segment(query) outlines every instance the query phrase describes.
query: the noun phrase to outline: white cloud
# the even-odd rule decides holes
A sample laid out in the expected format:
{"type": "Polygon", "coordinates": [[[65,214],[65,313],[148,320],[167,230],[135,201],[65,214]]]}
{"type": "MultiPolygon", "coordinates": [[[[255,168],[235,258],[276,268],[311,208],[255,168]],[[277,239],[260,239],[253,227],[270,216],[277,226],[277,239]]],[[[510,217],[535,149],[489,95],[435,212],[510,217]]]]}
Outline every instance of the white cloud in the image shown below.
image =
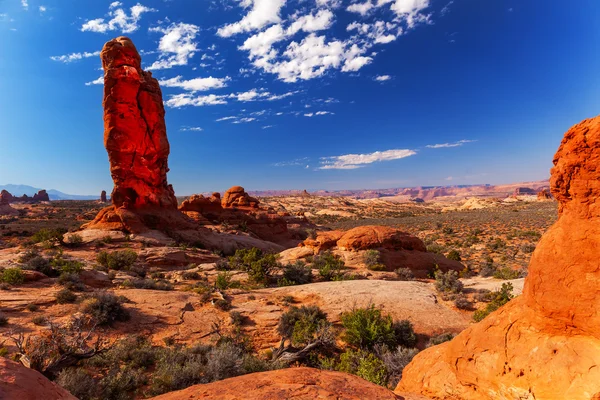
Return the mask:
{"type": "Polygon", "coordinates": [[[274,127],[273,125],[265,125],[267,126],[263,126],[262,129],[268,129],[274,127]]]}
{"type": "Polygon", "coordinates": [[[367,15],[368,14],[370,10],[374,8],[374,5],[370,2],[372,1],[367,1],[363,3],[356,3],[352,4],[346,8],[347,11],[357,13],[363,16],[367,15]]]}
{"type": "Polygon", "coordinates": [[[203,131],[203,128],[199,127],[189,127],[185,126],[187,127],[182,127],[181,126],[180,131],[189,131],[198,132],[203,131]]]}
{"type": "Polygon", "coordinates": [[[314,114],[318,116],[325,115],[334,115],[334,113],[329,111],[319,111],[314,114]]]}
{"type": "Polygon", "coordinates": [[[228,117],[223,117],[216,120],[218,122],[232,120],[234,120],[238,118],[235,116],[226,116],[228,117]]]}
{"type": "Polygon", "coordinates": [[[97,85],[103,85],[104,83],[104,77],[102,76],[91,82],[86,82],[85,84],[86,86],[97,85]]]}
{"type": "Polygon", "coordinates": [[[157,10],[144,6],[139,3],[130,8],[130,15],[127,15],[123,8],[119,8],[122,4],[118,2],[113,2],[109,7],[108,17],[111,17],[107,22],[104,18],[100,18],[89,20],[82,25],[81,31],[87,31],[103,33],[110,31],[120,31],[123,33],[130,33],[134,32],[139,28],[138,24],[143,13],[158,11],[157,10]]]}
{"type": "Polygon", "coordinates": [[[112,2],[109,6],[109,9],[120,7],[122,6],[122,3],[118,1],[116,1],[112,2]]]}
{"type": "Polygon", "coordinates": [[[180,66],[187,65],[189,61],[197,51],[197,43],[195,40],[200,28],[194,24],[179,23],[177,24],[172,24],[166,28],[159,27],[150,29],[151,32],[160,32],[164,34],[159,43],[158,49],[160,54],[159,59],[152,64],[148,69],[150,70],[167,69],[176,66],[180,66]]]}
{"type": "Polygon", "coordinates": [[[298,166],[304,166],[309,159],[308,157],[304,157],[302,158],[298,158],[291,161],[287,161],[279,162],[271,164],[271,166],[277,167],[298,166]]]}
{"type": "Polygon", "coordinates": [[[84,59],[84,58],[97,57],[100,55],[100,51],[96,51],[94,52],[72,53],[70,54],[58,56],[54,56],[50,57],[51,60],[59,62],[68,63],[84,59]]]}
{"type": "Polygon", "coordinates": [[[305,113],[304,116],[307,117],[313,117],[314,115],[314,113],[305,113]]]}
{"type": "Polygon", "coordinates": [[[450,148],[462,146],[464,144],[468,143],[475,142],[475,140],[462,140],[452,143],[444,143],[440,144],[428,145],[425,147],[434,149],[441,148],[450,148]]]}
{"type": "Polygon", "coordinates": [[[280,22],[280,11],[285,3],[285,0],[241,0],[240,3],[243,7],[250,10],[240,21],[226,25],[217,31],[218,36],[229,37],[235,34],[252,31],[262,28],[267,25],[280,22]]]}
{"type": "Polygon", "coordinates": [[[47,11],[47,8],[44,6],[39,6],[39,8],[38,8],[40,13],[43,13],[47,11]]]}
{"type": "Polygon", "coordinates": [[[252,121],[256,121],[256,118],[252,117],[242,117],[244,118],[240,118],[233,121],[232,123],[236,124],[252,122],[252,121]]]}
{"type": "Polygon", "coordinates": [[[172,96],[166,101],[165,100],[165,105],[169,107],[177,108],[185,106],[197,106],[216,105],[227,104],[227,100],[223,96],[211,94],[207,95],[194,97],[190,94],[186,93],[172,96]]]}
{"type": "Polygon", "coordinates": [[[187,91],[193,92],[200,91],[204,91],[214,89],[222,88],[228,85],[225,83],[231,79],[229,77],[221,78],[215,78],[211,76],[206,78],[196,78],[188,80],[183,80],[182,76],[176,76],[176,77],[159,81],[159,84],[166,87],[174,87],[181,88],[187,91]]]}
{"type": "Polygon", "coordinates": [[[29,8],[28,0],[21,0],[21,4],[24,9],[26,10],[30,9],[29,8]]]}
{"type": "Polygon", "coordinates": [[[416,151],[407,149],[392,149],[394,150],[378,151],[373,153],[363,154],[351,154],[329,157],[325,157],[321,159],[321,165],[317,168],[322,170],[329,169],[355,169],[360,168],[372,163],[377,162],[395,160],[405,158],[416,154],[416,151]]]}
{"type": "Polygon", "coordinates": [[[375,80],[381,82],[387,81],[392,79],[390,75],[380,75],[375,77],[375,80]]]}

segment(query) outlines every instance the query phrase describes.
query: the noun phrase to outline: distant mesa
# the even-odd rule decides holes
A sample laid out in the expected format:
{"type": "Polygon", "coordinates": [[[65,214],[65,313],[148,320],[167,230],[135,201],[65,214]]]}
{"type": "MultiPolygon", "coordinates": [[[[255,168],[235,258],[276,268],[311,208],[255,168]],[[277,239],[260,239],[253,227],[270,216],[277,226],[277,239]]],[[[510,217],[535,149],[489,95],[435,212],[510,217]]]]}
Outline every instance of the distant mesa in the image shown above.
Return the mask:
{"type": "Polygon", "coordinates": [[[419,353],[405,369],[397,390],[415,392],[435,398],[496,399],[600,399],[600,271],[598,257],[600,240],[600,168],[600,116],[582,122],[572,127],[566,134],[554,158],[550,181],[552,195],[559,201],[559,219],[542,237],[532,257],[522,295],[513,300],[477,324],[467,329],[452,340],[419,353]]]}

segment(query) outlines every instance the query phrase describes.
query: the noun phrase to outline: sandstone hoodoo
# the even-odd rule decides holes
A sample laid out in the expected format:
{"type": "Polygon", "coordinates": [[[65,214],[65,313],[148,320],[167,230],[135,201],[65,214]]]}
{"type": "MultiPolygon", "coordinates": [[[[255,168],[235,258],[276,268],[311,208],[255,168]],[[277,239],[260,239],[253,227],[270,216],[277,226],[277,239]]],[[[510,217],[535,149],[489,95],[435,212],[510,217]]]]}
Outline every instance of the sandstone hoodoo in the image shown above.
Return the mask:
{"type": "Polygon", "coordinates": [[[100,201],[103,203],[106,203],[107,201],[107,194],[105,190],[104,189],[101,193],[100,197],[100,201]]]}
{"type": "Polygon", "coordinates": [[[246,193],[244,188],[240,186],[234,186],[226,191],[221,201],[221,203],[224,208],[240,207],[259,208],[259,201],[246,193]]]}
{"type": "Polygon", "coordinates": [[[8,204],[17,202],[32,203],[46,202],[50,201],[49,195],[45,190],[41,190],[34,194],[32,198],[24,194],[23,196],[19,197],[14,196],[6,190],[2,190],[0,193],[0,203],[8,204]]]}
{"type": "Polygon", "coordinates": [[[491,399],[600,399],[600,285],[598,257],[600,246],[600,206],[597,201],[600,193],[600,116],[574,126],[566,134],[553,161],[551,191],[559,203],[559,219],[543,236],[532,257],[523,294],[479,323],[464,331],[453,340],[420,353],[404,371],[398,390],[412,391],[440,398],[491,399]]]}

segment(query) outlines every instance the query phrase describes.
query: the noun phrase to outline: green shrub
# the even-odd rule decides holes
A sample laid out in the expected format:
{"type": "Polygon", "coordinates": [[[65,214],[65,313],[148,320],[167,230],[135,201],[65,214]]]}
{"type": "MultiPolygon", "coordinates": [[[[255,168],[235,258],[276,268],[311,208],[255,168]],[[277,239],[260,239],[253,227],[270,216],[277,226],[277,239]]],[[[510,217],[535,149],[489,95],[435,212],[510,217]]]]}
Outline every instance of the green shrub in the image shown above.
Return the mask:
{"type": "Polygon", "coordinates": [[[222,311],[228,311],[231,309],[232,305],[231,306],[231,301],[227,299],[217,299],[214,303],[215,307],[222,311]]]}
{"type": "Polygon", "coordinates": [[[173,285],[167,281],[163,280],[143,279],[134,279],[130,280],[123,281],[123,286],[132,287],[138,289],[157,290],[161,290],[168,291],[173,290],[173,285]]]}
{"type": "Polygon", "coordinates": [[[8,268],[2,271],[2,275],[1,278],[2,282],[13,285],[17,285],[22,284],[25,280],[25,276],[23,272],[20,268],[16,268],[8,268]]]}
{"type": "Polygon", "coordinates": [[[476,311],[473,315],[473,319],[477,322],[483,320],[486,316],[495,311],[507,303],[514,297],[512,294],[513,287],[511,283],[503,283],[501,289],[500,289],[489,294],[489,297],[491,300],[484,309],[476,311]]]}
{"type": "Polygon", "coordinates": [[[363,261],[369,270],[378,271],[382,271],[386,270],[386,266],[381,262],[381,253],[377,250],[372,249],[366,251],[363,256],[363,261]]]}
{"type": "Polygon", "coordinates": [[[103,291],[98,291],[87,297],[83,302],[81,306],[81,311],[92,318],[94,322],[100,325],[108,325],[116,321],[125,321],[129,319],[129,313],[123,306],[124,299],[116,296],[112,293],[103,291]]]}
{"type": "Polygon", "coordinates": [[[226,290],[230,288],[232,282],[231,279],[231,274],[227,272],[220,272],[217,276],[215,283],[215,287],[220,290],[226,290]]]}
{"type": "Polygon", "coordinates": [[[389,315],[383,316],[380,310],[372,305],[366,308],[359,308],[341,315],[341,322],[345,329],[343,338],[349,345],[365,349],[372,349],[377,345],[384,345],[393,348],[399,345],[413,346],[416,339],[412,326],[409,321],[401,321],[395,324],[389,315]]]}
{"type": "Polygon", "coordinates": [[[55,229],[53,230],[44,228],[35,233],[31,238],[31,243],[54,242],[62,242],[63,236],[66,231],[65,229],[55,229]]]}
{"type": "Polygon", "coordinates": [[[457,271],[450,270],[445,273],[441,271],[437,270],[434,275],[435,277],[435,287],[438,292],[444,293],[458,293],[462,292],[463,288],[463,283],[459,280],[457,271]]]}
{"type": "Polygon", "coordinates": [[[447,259],[456,261],[460,262],[462,260],[460,254],[457,250],[451,250],[446,257],[447,259]]]}
{"type": "Polygon", "coordinates": [[[328,251],[326,251],[318,255],[313,258],[312,267],[314,269],[318,269],[320,276],[327,281],[332,281],[341,279],[343,275],[343,269],[345,265],[344,261],[338,256],[328,251]]]}
{"type": "Polygon", "coordinates": [[[429,340],[426,347],[429,347],[441,344],[442,343],[452,340],[455,336],[453,333],[444,333],[429,339],[429,340]]]}
{"type": "Polygon", "coordinates": [[[506,267],[498,269],[493,273],[494,278],[505,280],[509,280],[516,279],[522,277],[522,271],[519,270],[515,270],[509,267],[506,267]]]}
{"type": "Polygon", "coordinates": [[[279,255],[273,254],[264,254],[259,248],[253,248],[251,249],[243,249],[237,250],[235,254],[229,258],[229,267],[236,269],[240,269],[247,272],[249,277],[249,280],[256,283],[265,284],[267,283],[274,272],[281,267],[277,260],[279,255]]]}
{"type": "Polygon", "coordinates": [[[137,253],[132,250],[121,250],[109,253],[105,251],[102,251],[98,254],[96,259],[98,263],[107,268],[115,270],[126,270],[132,267],[137,259],[137,253]]]}
{"type": "Polygon", "coordinates": [[[47,321],[46,317],[39,315],[32,318],[32,323],[36,325],[41,326],[45,325],[47,322],[47,321]]]}
{"type": "Polygon", "coordinates": [[[77,300],[77,297],[75,293],[68,289],[62,289],[55,294],[55,298],[58,304],[62,304],[73,303],[77,300]]]}
{"type": "Polygon", "coordinates": [[[398,280],[401,281],[410,281],[415,279],[415,277],[412,271],[408,268],[399,268],[394,271],[398,280]]]}
{"type": "Polygon", "coordinates": [[[52,268],[49,260],[41,256],[36,256],[29,259],[23,264],[22,268],[26,270],[32,270],[40,272],[50,277],[55,276],[57,272],[52,268]]]}
{"type": "Polygon", "coordinates": [[[402,377],[402,373],[405,367],[411,362],[414,357],[418,354],[419,350],[415,348],[410,348],[399,346],[395,350],[391,351],[386,347],[381,347],[377,349],[376,353],[383,363],[387,372],[386,381],[388,387],[395,388],[402,377]]]}
{"type": "Polygon", "coordinates": [[[281,315],[278,326],[278,331],[282,338],[291,340],[294,345],[305,345],[311,342],[315,339],[317,332],[328,324],[327,318],[327,314],[321,310],[318,306],[301,306],[300,308],[292,307],[286,312],[281,315]]]}
{"type": "Polygon", "coordinates": [[[95,399],[97,395],[97,382],[82,368],[72,368],[63,370],[59,374],[56,383],[68,391],[77,398],[84,399],[95,399]]]}
{"type": "Polygon", "coordinates": [[[472,304],[467,298],[464,294],[460,293],[462,294],[458,294],[454,300],[454,305],[459,309],[464,310],[468,310],[472,308],[472,304]]]}
{"type": "Polygon", "coordinates": [[[71,274],[79,274],[84,268],[84,264],[81,262],[75,260],[71,260],[63,258],[62,256],[58,256],[51,261],[51,265],[62,273],[71,274]]]}
{"type": "Polygon", "coordinates": [[[83,243],[83,239],[81,235],[79,234],[74,233],[69,235],[68,240],[69,240],[68,245],[72,247],[78,247],[82,245],[83,243]]]}
{"type": "Polygon", "coordinates": [[[338,368],[339,371],[354,374],[373,383],[380,385],[385,386],[387,381],[387,371],[384,362],[372,353],[364,350],[355,350],[349,349],[340,356],[340,362],[338,368]]]}
{"type": "Polygon", "coordinates": [[[282,281],[287,284],[280,284],[280,286],[300,285],[305,284],[312,282],[312,271],[310,267],[306,265],[306,263],[298,259],[295,263],[287,265],[283,267],[283,277],[282,281]]]}

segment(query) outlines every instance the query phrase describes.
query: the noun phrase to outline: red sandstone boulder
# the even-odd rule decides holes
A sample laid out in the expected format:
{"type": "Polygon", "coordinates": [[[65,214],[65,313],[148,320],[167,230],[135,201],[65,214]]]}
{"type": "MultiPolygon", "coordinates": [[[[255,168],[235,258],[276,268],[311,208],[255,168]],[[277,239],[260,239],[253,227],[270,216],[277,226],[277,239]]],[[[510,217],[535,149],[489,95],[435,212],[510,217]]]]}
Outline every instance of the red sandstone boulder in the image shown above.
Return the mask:
{"type": "Polygon", "coordinates": [[[35,370],[27,368],[15,362],[9,360],[0,356],[0,399],[13,400],[78,400],[68,392],[52,382],[35,370]]]}
{"type": "Polygon", "coordinates": [[[181,400],[204,399],[236,400],[240,399],[249,400],[313,399],[374,400],[399,400],[412,398],[397,395],[385,388],[364,380],[356,376],[340,372],[317,370],[317,369],[301,367],[284,369],[240,376],[204,385],[198,385],[182,390],[152,398],[156,400],[181,400]]]}
{"type": "Polygon", "coordinates": [[[390,250],[414,250],[424,252],[426,251],[426,247],[420,239],[409,234],[390,227],[382,226],[361,226],[345,232],[337,242],[337,246],[342,249],[353,250],[363,250],[380,248],[390,250]]]}
{"type": "Polygon", "coordinates": [[[492,399],[600,399],[600,271],[598,257],[600,251],[600,167],[600,116],[574,126],[566,134],[554,158],[551,181],[552,194],[559,202],[559,219],[543,236],[532,257],[522,295],[450,341],[423,351],[405,369],[397,389],[417,392],[439,398],[492,399]]]}
{"type": "Polygon", "coordinates": [[[537,193],[537,199],[541,201],[546,200],[551,200],[552,198],[551,194],[550,193],[547,189],[543,189],[537,193]]]}
{"type": "Polygon", "coordinates": [[[258,200],[248,195],[245,191],[243,187],[239,186],[234,186],[226,191],[221,201],[223,208],[239,207],[243,207],[258,208],[259,204],[258,200]]]}

